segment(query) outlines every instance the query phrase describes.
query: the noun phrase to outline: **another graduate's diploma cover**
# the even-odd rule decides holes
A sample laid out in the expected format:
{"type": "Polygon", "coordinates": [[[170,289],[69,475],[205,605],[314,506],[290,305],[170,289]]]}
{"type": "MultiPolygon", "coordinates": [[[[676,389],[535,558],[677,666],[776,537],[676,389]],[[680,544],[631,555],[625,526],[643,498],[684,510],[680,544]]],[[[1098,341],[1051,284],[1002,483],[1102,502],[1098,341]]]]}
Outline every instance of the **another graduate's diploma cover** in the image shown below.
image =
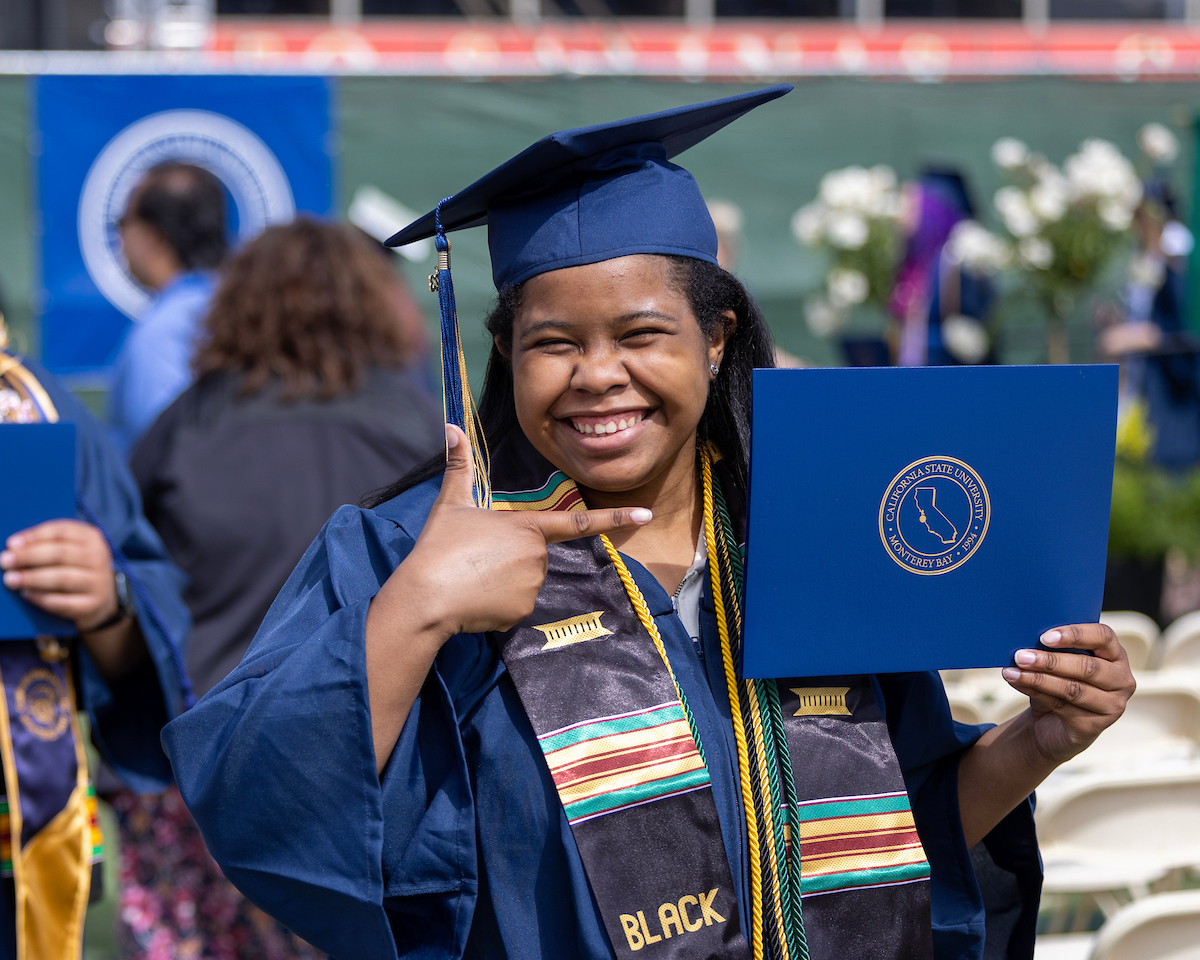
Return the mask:
{"type": "MultiPolygon", "coordinates": [[[[47,520],[75,517],[75,470],[76,448],[74,425],[66,423],[0,424],[0,545],[12,534],[47,520]]],[[[38,635],[73,636],[78,631],[70,622],[33,607],[8,588],[0,588],[0,640],[29,639],[38,635]]]]}
{"type": "Polygon", "coordinates": [[[1115,441],[1117,368],[1110,365],[755,370],[743,666],[747,678],[878,673],[1008,665],[1017,649],[1036,645],[1039,634],[1056,625],[1096,621],[1101,611],[1115,441]]]}

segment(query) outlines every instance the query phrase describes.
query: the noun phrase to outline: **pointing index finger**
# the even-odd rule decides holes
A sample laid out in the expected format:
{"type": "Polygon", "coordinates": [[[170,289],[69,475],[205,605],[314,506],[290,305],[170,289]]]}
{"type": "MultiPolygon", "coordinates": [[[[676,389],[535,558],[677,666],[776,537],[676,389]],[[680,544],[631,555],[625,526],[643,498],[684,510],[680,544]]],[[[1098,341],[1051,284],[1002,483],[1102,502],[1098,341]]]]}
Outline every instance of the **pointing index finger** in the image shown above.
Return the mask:
{"type": "Polygon", "coordinates": [[[602,535],[622,528],[645,525],[654,517],[648,508],[629,508],[604,509],[558,512],[552,511],[528,514],[527,518],[544,536],[547,544],[562,542],[585,537],[602,535]]]}

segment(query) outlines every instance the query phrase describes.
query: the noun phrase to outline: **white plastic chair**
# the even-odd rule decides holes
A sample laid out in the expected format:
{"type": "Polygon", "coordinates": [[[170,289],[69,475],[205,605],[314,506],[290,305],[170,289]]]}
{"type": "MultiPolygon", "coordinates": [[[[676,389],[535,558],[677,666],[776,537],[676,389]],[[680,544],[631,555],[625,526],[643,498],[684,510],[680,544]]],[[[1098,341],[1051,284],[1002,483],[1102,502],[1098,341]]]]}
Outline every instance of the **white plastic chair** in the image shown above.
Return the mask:
{"type": "Polygon", "coordinates": [[[997,724],[1001,724],[1025,711],[1029,706],[1029,698],[1006,684],[1005,689],[995,696],[987,712],[986,721],[997,724]]]}
{"type": "Polygon", "coordinates": [[[960,691],[952,691],[948,687],[947,692],[952,718],[957,721],[966,724],[976,725],[984,722],[982,704],[977,698],[963,695],[960,691]]]}
{"type": "Polygon", "coordinates": [[[1102,613],[1099,620],[1113,629],[1128,655],[1131,668],[1135,670],[1143,670],[1154,666],[1156,649],[1162,633],[1153,619],[1141,613],[1129,611],[1112,611],[1102,613]]]}
{"type": "Polygon", "coordinates": [[[1200,668],[1200,610],[1181,616],[1166,628],[1162,637],[1162,651],[1159,669],[1164,670],[1182,667],[1200,668]]]}
{"type": "Polygon", "coordinates": [[[1087,960],[1096,939],[1095,933],[1077,933],[1075,934],[1043,934],[1036,938],[1033,960],[1087,960]]]}
{"type": "Polygon", "coordinates": [[[1200,960],[1200,889],[1159,894],[1138,900],[1123,907],[1107,920],[1095,940],[1089,960],[1200,960]]]}
{"type": "Polygon", "coordinates": [[[1174,869],[1200,864],[1200,764],[1192,764],[1169,773],[1107,771],[1069,778],[1049,795],[1041,794],[1036,816],[1045,870],[1044,891],[1059,893],[1092,893],[1127,889],[1137,897],[1148,895],[1149,885],[1174,869]]]}
{"type": "Polygon", "coordinates": [[[947,690],[954,688],[975,690],[984,693],[1005,684],[1000,674],[1000,668],[971,668],[967,669],[950,669],[939,671],[947,690]]]}
{"type": "Polygon", "coordinates": [[[1004,702],[1015,693],[1002,677],[1000,668],[974,668],[968,669],[942,670],[941,675],[954,719],[964,723],[975,724],[986,722],[995,722],[993,715],[998,703],[1004,702]]]}
{"type": "Polygon", "coordinates": [[[1097,768],[1116,768],[1132,769],[1172,761],[1187,760],[1200,756],[1200,690],[1181,672],[1149,672],[1139,677],[1137,690],[1128,702],[1124,715],[1114,724],[1104,731],[1089,748],[1062,766],[1061,771],[1072,773],[1097,768]]]}

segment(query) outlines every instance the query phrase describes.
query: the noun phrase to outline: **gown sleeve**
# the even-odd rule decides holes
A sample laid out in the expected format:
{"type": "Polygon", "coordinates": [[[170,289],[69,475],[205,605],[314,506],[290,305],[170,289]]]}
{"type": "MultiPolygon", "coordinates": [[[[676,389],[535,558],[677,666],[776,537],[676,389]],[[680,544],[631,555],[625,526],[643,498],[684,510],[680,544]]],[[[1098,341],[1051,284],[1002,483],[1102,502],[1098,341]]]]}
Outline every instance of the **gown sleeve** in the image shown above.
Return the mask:
{"type": "Polygon", "coordinates": [[[1018,958],[1032,955],[1042,874],[1033,820],[1033,796],[1020,804],[972,851],[966,847],[959,811],[958,769],[961,756],[992,724],[970,725],[954,722],[939,674],[933,672],[877,676],[891,738],[904,776],[919,834],[931,867],[932,915],[936,960],[982,957],[985,936],[1008,941],[1005,948],[989,947],[988,956],[1018,958]],[[982,890],[983,873],[976,870],[986,862],[987,877],[982,890]]]}
{"type": "Polygon", "coordinates": [[[78,519],[98,524],[111,543],[124,554],[138,585],[132,592],[139,625],[151,657],[115,682],[105,682],[80,644],[79,663],[81,699],[91,721],[91,737],[99,752],[128,786],[142,793],[163,790],[172,780],[171,770],[158,738],[164,724],[185,709],[187,684],[182,655],[191,620],[181,596],[185,578],[169,560],[162,542],[143,515],[140,496],[128,468],[103,428],[82,403],[33,361],[23,360],[52,398],[61,420],[76,425],[76,493],[81,502],[78,519]]]}
{"type": "Polygon", "coordinates": [[[314,945],[343,960],[393,960],[400,940],[408,957],[458,958],[464,949],[477,893],[475,813],[459,716],[472,669],[479,662],[482,638],[462,635],[447,642],[414,705],[380,782],[373,748],[365,659],[365,623],[369,602],[412,547],[416,535],[378,513],[344,506],[333,516],[283,588],[241,664],[194,707],[167,727],[163,736],[182,794],[211,852],[231,881],[252,901],[314,945]]]}

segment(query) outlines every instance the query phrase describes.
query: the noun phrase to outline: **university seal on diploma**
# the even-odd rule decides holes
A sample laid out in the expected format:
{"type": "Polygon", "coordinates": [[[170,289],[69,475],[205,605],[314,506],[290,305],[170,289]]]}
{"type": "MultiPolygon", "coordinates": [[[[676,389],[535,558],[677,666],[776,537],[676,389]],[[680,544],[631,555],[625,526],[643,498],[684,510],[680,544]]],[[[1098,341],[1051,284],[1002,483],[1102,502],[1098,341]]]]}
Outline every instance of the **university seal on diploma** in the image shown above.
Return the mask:
{"type": "Polygon", "coordinates": [[[927,575],[945,574],[964,564],[982,544],[989,528],[991,507],[987,488],[979,474],[964,461],[948,456],[931,456],[916,461],[904,467],[887,486],[879,506],[879,534],[885,550],[898,565],[914,574],[927,575]]]}

